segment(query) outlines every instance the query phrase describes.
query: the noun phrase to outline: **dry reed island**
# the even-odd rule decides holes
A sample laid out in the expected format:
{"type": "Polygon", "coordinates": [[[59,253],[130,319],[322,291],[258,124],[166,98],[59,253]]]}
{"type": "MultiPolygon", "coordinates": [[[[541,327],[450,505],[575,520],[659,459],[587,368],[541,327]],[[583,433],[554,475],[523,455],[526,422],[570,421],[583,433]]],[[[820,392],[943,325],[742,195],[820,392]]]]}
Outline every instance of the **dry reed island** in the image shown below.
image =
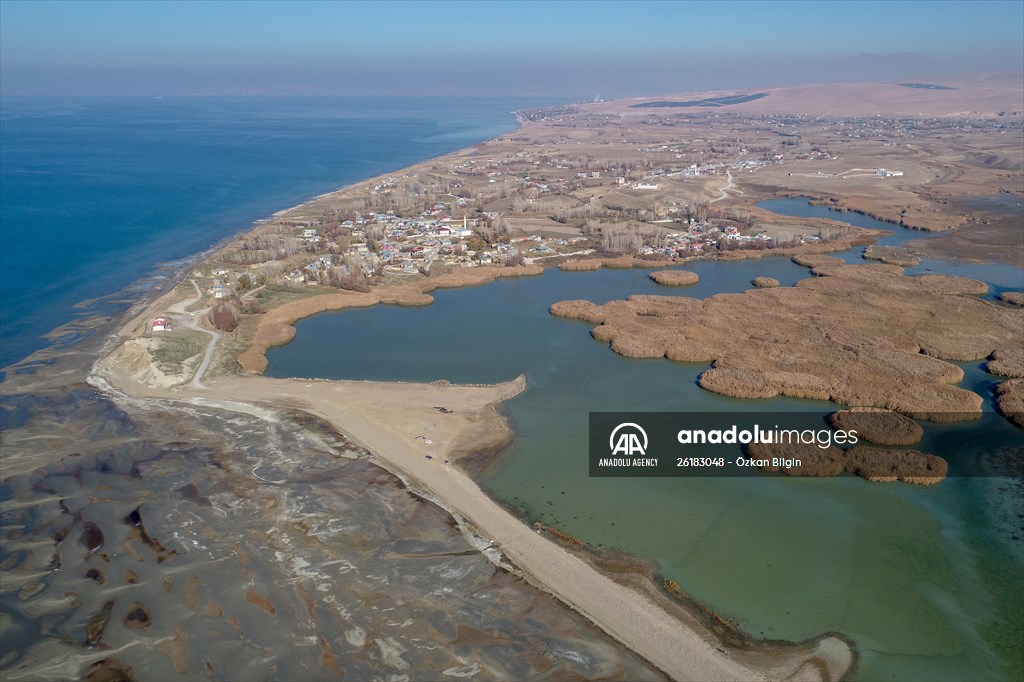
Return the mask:
{"type": "MultiPolygon", "coordinates": [[[[518,129],[493,140],[322,196],[275,215],[204,259],[171,291],[124,324],[93,371],[92,384],[135,405],[212,405],[246,414],[308,414],[328,425],[484,540],[490,558],[572,608],[672,679],[844,679],[856,666],[856,644],[833,632],[802,643],[759,641],[688,598],[683,584],[655,582],[648,572],[617,568],[556,528],[532,528],[487,497],[460,463],[482,449],[499,449],[512,435],[496,406],[527,387],[522,377],[492,387],[265,378],[266,350],[293,338],[295,321],[318,312],[376,305],[430,305],[433,290],[486,284],[500,277],[536,276],[549,266],[572,272],[625,267],[651,269],[651,279],[669,288],[691,285],[697,276],[672,266],[695,260],[790,256],[809,271],[794,288],[759,276],[748,291],[700,300],[679,296],[636,296],[602,305],[572,300],[552,305],[551,314],[591,322],[594,336],[622,355],[702,363],[701,387],[726,395],[755,399],[783,395],[829,400],[851,408],[834,416],[836,429],[860,423],[875,444],[913,446],[917,420],[968,420],[980,414],[981,397],[957,386],[963,372],[948,361],[989,359],[988,370],[1006,379],[998,388],[1000,408],[1020,425],[1024,361],[1020,350],[1024,316],[1017,294],[989,302],[986,284],[961,277],[904,274],[919,249],[974,261],[1024,264],[1021,225],[1000,223],[965,200],[1022,190],[1024,130],[1019,84],[992,77],[930,91],[889,84],[776,88],[733,105],[709,108],[699,100],[722,93],[579,104],[522,112],[518,129]],[[761,199],[802,195],[838,211],[859,211],[903,229],[946,231],[954,237],[937,246],[912,242],[902,251],[867,249],[862,265],[847,265],[827,253],[871,246],[880,233],[825,219],[795,219],[757,208],[761,199]]],[[[815,463],[819,475],[855,472],[873,484],[933,483],[945,474],[944,462],[919,451],[861,447],[844,459],[824,452],[815,463]]],[[[25,471],[71,452],[71,438],[20,464],[25,471]]],[[[321,659],[324,669],[340,665],[328,646],[321,659]]]]}

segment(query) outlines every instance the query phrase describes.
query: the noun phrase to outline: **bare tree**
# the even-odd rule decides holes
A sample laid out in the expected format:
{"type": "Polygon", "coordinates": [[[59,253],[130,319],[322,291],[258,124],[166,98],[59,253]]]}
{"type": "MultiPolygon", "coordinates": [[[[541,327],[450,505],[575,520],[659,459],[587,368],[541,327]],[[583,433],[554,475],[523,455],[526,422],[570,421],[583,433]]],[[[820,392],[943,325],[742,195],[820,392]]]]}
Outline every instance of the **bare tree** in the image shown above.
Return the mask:
{"type": "Polygon", "coordinates": [[[505,266],[508,267],[515,267],[525,265],[525,257],[522,251],[516,250],[506,259],[505,266]]]}
{"type": "Polygon", "coordinates": [[[693,203],[691,207],[691,213],[694,219],[695,219],[699,222],[703,222],[707,220],[709,216],[709,202],[702,195],[698,200],[693,203]]]}
{"type": "Polygon", "coordinates": [[[209,317],[210,321],[216,328],[226,332],[232,332],[237,328],[238,324],[239,312],[235,305],[225,301],[221,301],[212,308],[209,317]]]}

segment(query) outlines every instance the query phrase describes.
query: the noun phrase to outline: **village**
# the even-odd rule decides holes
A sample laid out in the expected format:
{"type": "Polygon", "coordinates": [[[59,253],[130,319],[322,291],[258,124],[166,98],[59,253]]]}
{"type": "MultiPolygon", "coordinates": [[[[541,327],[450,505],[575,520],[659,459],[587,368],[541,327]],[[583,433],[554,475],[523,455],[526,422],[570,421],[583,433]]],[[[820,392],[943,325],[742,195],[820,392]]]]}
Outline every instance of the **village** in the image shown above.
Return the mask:
{"type": "MultiPolygon", "coordinates": [[[[674,264],[696,258],[719,258],[731,251],[791,248],[842,238],[844,229],[827,221],[793,221],[758,209],[757,198],[775,196],[825,197],[840,179],[846,194],[878,197],[875,203],[894,207],[880,219],[903,222],[903,187],[933,181],[926,141],[938,138],[958,138],[976,129],[1016,125],[999,119],[957,120],[758,115],[637,113],[624,117],[572,105],[520,113],[524,128],[449,155],[325,195],[274,216],[218,253],[204,270],[192,273],[213,311],[231,309],[225,329],[283,299],[313,295],[326,289],[363,292],[467,268],[536,265],[554,268],[569,259],[626,257],[674,264]]],[[[169,329],[168,321],[151,329],[169,329]]]]}
{"type": "MultiPolygon", "coordinates": [[[[428,274],[438,269],[500,265],[532,264],[544,260],[591,254],[601,250],[599,241],[589,236],[564,237],[539,234],[502,235],[487,237],[493,230],[481,228],[499,218],[498,214],[489,212],[471,220],[465,213],[461,219],[451,217],[449,204],[439,201],[417,218],[406,218],[390,213],[360,214],[341,223],[343,238],[339,241],[326,237],[315,227],[303,227],[296,231],[296,238],[305,242],[317,252],[281,278],[293,284],[329,285],[332,273],[342,277],[428,274]]],[[[648,236],[631,251],[639,257],[683,259],[743,245],[771,246],[771,238],[763,231],[752,234],[741,234],[740,227],[733,225],[718,226],[709,221],[679,215],[679,209],[668,208],[668,218],[659,222],[666,226],[655,236],[648,236]]],[[[228,290],[223,281],[213,284],[215,296],[223,297],[228,290]]],[[[220,277],[228,275],[226,270],[218,270],[214,275],[220,277]]],[[[818,241],[819,237],[807,234],[805,240],[818,241]]]]}
{"type": "MultiPolygon", "coordinates": [[[[584,256],[603,252],[593,238],[584,236],[568,237],[533,235],[505,236],[488,243],[479,235],[480,218],[452,220],[447,203],[439,203],[417,218],[403,218],[390,213],[362,214],[341,223],[345,237],[340,243],[321,234],[321,229],[314,227],[295,227],[295,239],[306,245],[309,252],[299,258],[298,264],[276,280],[266,274],[267,264],[253,268],[216,267],[192,273],[202,283],[212,305],[242,301],[251,292],[270,283],[290,287],[332,287],[359,289],[358,283],[385,278],[427,276],[431,273],[461,267],[533,265],[552,259],[559,262],[570,256],[584,256]]],[[[741,227],[682,217],[678,221],[670,219],[656,238],[648,237],[634,252],[635,256],[652,260],[652,267],[659,261],[675,262],[712,255],[726,250],[748,248],[764,249],[772,247],[772,238],[765,232],[741,233],[741,227]]],[[[171,332],[173,323],[167,315],[152,319],[151,332],[171,332]]],[[[820,235],[805,235],[803,241],[811,243],[821,241],[820,235]]]]}

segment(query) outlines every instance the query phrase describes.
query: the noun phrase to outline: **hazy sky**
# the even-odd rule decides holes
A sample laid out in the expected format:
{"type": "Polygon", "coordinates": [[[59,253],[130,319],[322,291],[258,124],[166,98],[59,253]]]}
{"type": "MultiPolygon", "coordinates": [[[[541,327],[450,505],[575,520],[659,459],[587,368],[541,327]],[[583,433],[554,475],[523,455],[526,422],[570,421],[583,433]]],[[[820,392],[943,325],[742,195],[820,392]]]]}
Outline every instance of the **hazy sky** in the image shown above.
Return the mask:
{"type": "Polygon", "coordinates": [[[829,81],[887,79],[970,71],[1024,71],[1024,1],[877,2],[539,2],[117,2],[0,0],[0,94],[349,94],[621,96],[829,81]]]}

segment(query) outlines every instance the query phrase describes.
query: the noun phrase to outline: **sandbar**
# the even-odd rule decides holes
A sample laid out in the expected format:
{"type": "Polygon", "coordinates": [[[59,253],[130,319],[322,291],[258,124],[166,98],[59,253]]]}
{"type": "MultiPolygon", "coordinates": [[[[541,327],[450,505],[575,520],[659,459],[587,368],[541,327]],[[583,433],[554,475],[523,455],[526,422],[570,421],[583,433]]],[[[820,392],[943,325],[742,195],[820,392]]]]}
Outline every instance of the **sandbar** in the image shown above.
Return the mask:
{"type": "Polygon", "coordinates": [[[800,679],[837,679],[852,665],[853,653],[845,641],[830,635],[787,651],[757,652],[731,651],[727,653],[697,621],[684,622],[647,596],[614,581],[584,561],[532,529],[488,497],[473,480],[456,465],[454,458],[479,446],[480,433],[492,433],[497,442],[508,436],[508,428],[494,407],[526,388],[524,377],[493,386],[470,386],[286,379],[247,376],[221,377],[198,388],[165,389],[136,383],[117,353],[96,364],[95,376],[132,396],[206,401],[210,404],[244,402],[305,411],[321,418],[376,455],[382,465],[398,474],[415,490],[466,520],[530,581],[553,594],[674,679],[709,680],[763,679],[766,669],[774,678],[798,675],[800,679]]]}

